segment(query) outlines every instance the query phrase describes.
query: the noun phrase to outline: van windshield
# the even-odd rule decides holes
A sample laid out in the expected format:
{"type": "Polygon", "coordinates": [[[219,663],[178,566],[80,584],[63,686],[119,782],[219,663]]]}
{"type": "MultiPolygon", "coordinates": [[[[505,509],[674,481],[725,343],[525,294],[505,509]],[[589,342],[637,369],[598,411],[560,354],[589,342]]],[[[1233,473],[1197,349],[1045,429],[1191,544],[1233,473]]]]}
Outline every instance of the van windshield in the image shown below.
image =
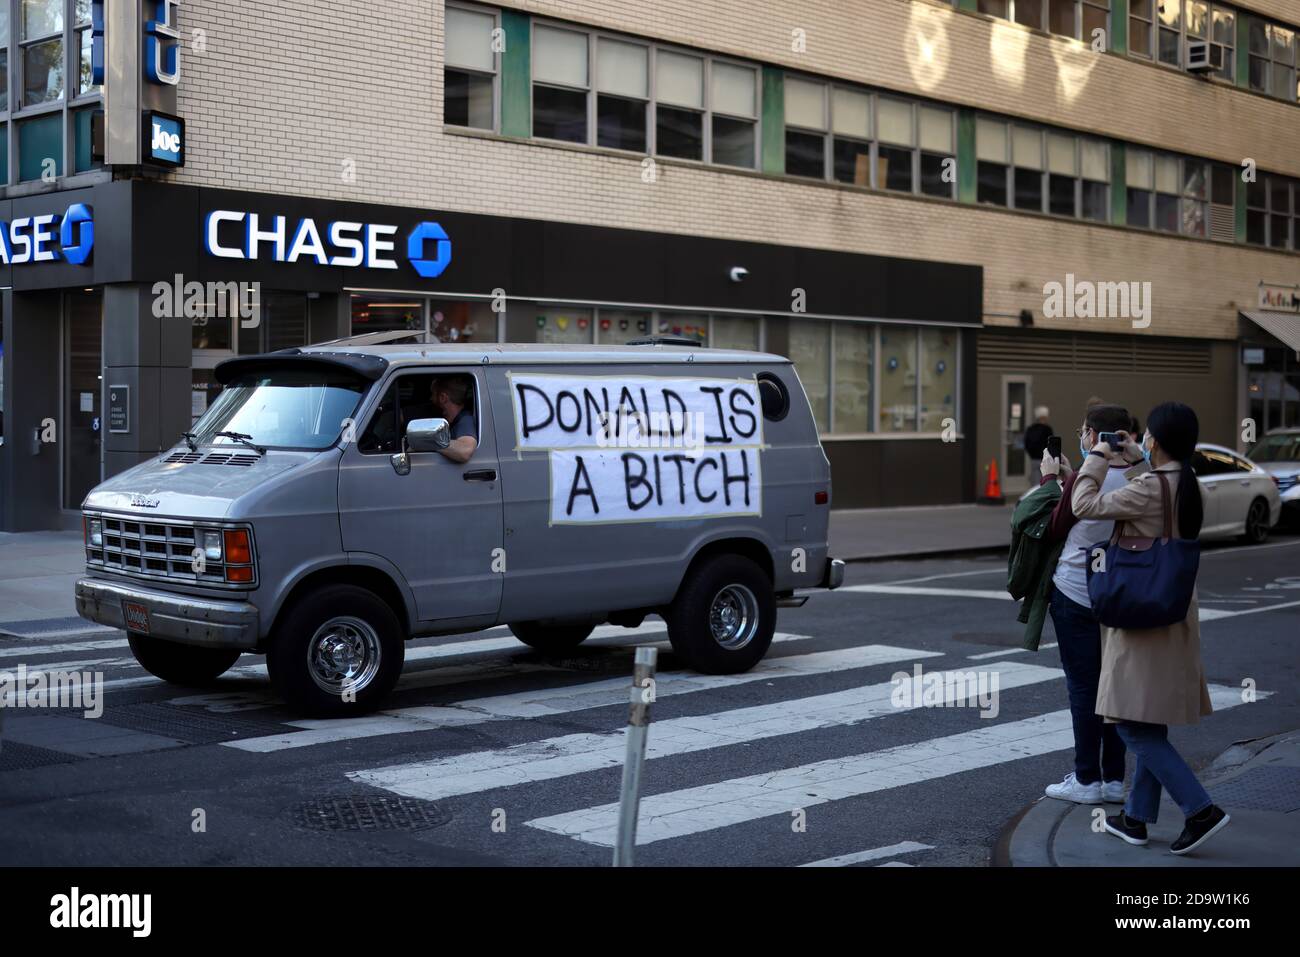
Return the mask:
{"type": "Polygon", "coordinates": [[[217,432],[244,433],[256,445],[268,448],[307,450],[323,450],[335,442],[370,384],[345,373],[338,374],[299,370],[247,372],[227,384],[192,430],[197,442],[204,444],[239,444],[238,440],[217,432]]]}

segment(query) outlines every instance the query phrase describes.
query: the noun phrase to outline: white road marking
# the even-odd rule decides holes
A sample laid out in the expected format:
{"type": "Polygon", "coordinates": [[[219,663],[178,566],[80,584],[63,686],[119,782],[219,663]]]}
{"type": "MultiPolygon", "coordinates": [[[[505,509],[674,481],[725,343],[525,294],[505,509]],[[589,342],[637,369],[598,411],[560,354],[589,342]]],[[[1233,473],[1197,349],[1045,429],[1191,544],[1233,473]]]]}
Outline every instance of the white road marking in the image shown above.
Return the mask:
{"type": "Polygon", "coordinates": [[[1293,601],[1284,603],[1274,604],[1246,609],[1213,609],[1199,608],[1199,620],[1203,622],[1252,614],[1300,606],[1300,601],[1293,601]]]}
{"type": "MultiPolygon", "coordinates": [[[[896,844],[829,858],[799,865],[801,867],[840,867],[902,854],[925,850],[934,849],[931,845],[910,841],[904,841],[896,844]]],[[[900,862],[890,862],[894,866],[911,866],[900,862]]]]}
{"type": "MultiPolygon", "coordinates": [[[[254,753],[262,753],[368,737],[418,732],[489,721],[550,716],[629,702],[630,682],[626,676],[567,686],[550,687],[438,705],[409,707],[344,721],[301,720],[286,722],[302,731],[221,742],[226,746],[254,753]]],[[[763,680],[820,674],[894,661],[941,656],[936,652],[926,652],[875,645],[762,660],[753,670],[742,674],[713,676],[687,672],[663,672],[656,675],[655,694],[659,697],[730,687],[763,680]]],[[[781,634],[786,641],[805,637],[781,634]]]]}
{"type": "MultiPolygon", "coordinates": [[[[637,839],[639,845],[683,837],[830,802],[900,787],[1066,749],[1074,745],[1070,714],[1067,709],[865,754],[851,755],[690,788],[646,796],[641,800],[637,839]]],[[[615,839],[619,806],[615,802],[526,821],[526,825],[600,846],[612,846],[615,839]]],[[[1243,704],[1240,688],[1214,685],[1209,688],[1215,709],[1223,710],[1243,704]]],[[[656,728],[652,724],[650,738],[653,743],[656,728]]]]}
{"type": "Polygon", "coordinates": [[[914,578],[884,582],[878,584],[891,585],[917,584],[923,582],[955,578],[995,574],[1006,575],[1006,568],[1002,566],[970,571],[937,574],[914,578]]]}
{"type": "MultiPolygon", "coordinates": [[[[572,734],[503,748],[349,773],[350,779],[418,799],[432,800],[563,777],[622,765],[626,753],[625,727],[612,732],[572,734]]],[[[654,759],[833,727],[848,726],[922,706],[919,694],[904,704],[892,701],[897,685],[892,680],[835,692],[718,712],[653,722],[645,758],[654,759]]],[[[1005,689],[1054,680],[1063,675],[1063,671],[1017,662],[998,665],[1000,688],[1005,689]]],[[[967,685],[944,680],[944,705],[954,706],[964,699],[967,685]]],[[[916,656],[906,649],[892,649],[894,661],[916,656]]],[[[954,672],[935,672],[946,678],[954,672]]]]}
{"type": "MultiPolygon", "coordinates": [[[[981,660],[1010,655],[1029,651],[1030,650],[1022,647],[1017,647],[967,656],[968,660],[981,660]]],[[[1058,647],[1058,643],[1043,643],[1039,645],[1039,650],[1058,647]]]]}
{"type": "Polygon", "coordinates": [[[128,647],[128,642],[124,639],[111,639],[107,640],[89,641],[27,646],[14,648],[0,644],[0,659],[14,658],[50,654],[60,654],[87,651],[98,651],[128,647]]]}
{"type": "Polygon", "coordinates": [[[897,595],[941,597],[964,597],[1013,601],[1012,596],[1004,590],[984,590],[900,585],[876,584],[841,586],[831,594],[847,593],[867,593],[897,595]]]}

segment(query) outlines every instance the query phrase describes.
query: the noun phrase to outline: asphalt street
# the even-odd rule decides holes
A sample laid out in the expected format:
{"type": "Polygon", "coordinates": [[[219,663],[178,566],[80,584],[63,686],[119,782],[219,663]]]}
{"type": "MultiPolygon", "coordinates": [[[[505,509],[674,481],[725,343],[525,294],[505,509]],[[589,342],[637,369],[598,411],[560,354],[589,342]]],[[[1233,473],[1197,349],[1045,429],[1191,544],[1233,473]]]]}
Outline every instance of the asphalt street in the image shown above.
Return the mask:
{"type": "MultiPolygon", "coordinates": [[[[1015,605],[1006,595],[1003,557],[853,564],[842,589],[780,613],[777,641],[760,667],[742,676],[706,677],[680,670],[657,618],[635,631],[605,627],[569,658],[548,661],[501,630],[409,643],[405,674],[385,713],[333,722],[300,720],[272,696],[260,658],[246,657],[213,688],[198,692],[167,686],[136,667],[121,633],[12,639],[0,644],[0,668],[101,671],[105,681],[104,714],[7,709],[0,753],[0,864],[132,865],[429,864],[607,865],[620,781],[633,649],[641,643],[661,648],[636,859],[642,865],[986,865],[1007,821],[1071,768],[1066,693],[1049,622],[1039,653],[1022,652],[1015,605]],[[899,702],[892,675],[971,670],[999,683],[990,701],[899,702]]],[[[1173,739],[1195,766],[1203,766],[1234,742],[1300,729],[1300,537],[1292,533],[1256,547],[1214,546],[1204,551],[1199,587],[1205,665],[1217,712],[1194,728],[1174,729],[1173,739]]]]}

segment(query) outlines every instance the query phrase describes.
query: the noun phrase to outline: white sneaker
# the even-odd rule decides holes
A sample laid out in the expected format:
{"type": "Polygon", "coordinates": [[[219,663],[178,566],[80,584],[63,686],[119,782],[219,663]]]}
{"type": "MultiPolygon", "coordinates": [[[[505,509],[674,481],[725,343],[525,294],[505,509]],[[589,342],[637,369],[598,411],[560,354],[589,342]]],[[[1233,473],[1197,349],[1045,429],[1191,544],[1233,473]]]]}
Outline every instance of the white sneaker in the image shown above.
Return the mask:
{"type": "Polygon", "coordinates": [[[1071,772],[1065,777],[1061,783],[1048,785],[1045,790],[1047,796],[1053,798],[1081,804],[1103,804],[1102,787],[1100,782],[1087,785],[1080,784],[1077,780],[1075,773],[1071,772]]]}
{"type": "Polygon", "coordinates": [[[1102,797],[1105,802],[1110,803],[1124,803],[1125,799],[1124,783],[1122,779],[1117,781],[1106,781],[1102,783],[1102,797]]]}

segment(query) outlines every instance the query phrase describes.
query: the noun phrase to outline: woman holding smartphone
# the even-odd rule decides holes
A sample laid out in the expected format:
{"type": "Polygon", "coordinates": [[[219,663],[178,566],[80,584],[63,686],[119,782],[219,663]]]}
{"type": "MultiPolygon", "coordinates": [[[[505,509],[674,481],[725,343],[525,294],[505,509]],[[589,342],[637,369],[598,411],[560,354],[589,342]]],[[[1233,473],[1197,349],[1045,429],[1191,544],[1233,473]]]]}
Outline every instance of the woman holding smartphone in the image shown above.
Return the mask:
{"type": "MultiPolygon", "coordinates": [[[[1168,739],[1168,725],[1192,724],[1212,711],[1201,660],[1197,601],[1194,593],[1185,619],[1166,627],[1143,629],[1102,628],[1102,667],[1095,710],[1108,722],[1115,722],[1121,738],[1137,758],[1134,779],[1123,812],[1106,818],[1106,830],[1133,845],[1147,844],[1147,826],[1157,820],[1162,789],[1167,791],[1186,817],[1183,833],[1171,844],[1171,852],[1180,856],[1194,850],[1229,823],[1230,817],[1216,805],[1168,739]]],[[[1195,540],[1203,522],[1201,490],[1190,464],[1200,432],[1196,413],[1183,403],[1167,402],[1155,407],[1147,417],[1147,429],[1139,444],[1123,430],[1114,435],[1114,442],[1099,440],[1082,463],[1072,493],[1072,510],[1079,519],[1108,519],[1122,524],[1122,535],[1160,539],[1165,527],[1163,484],[1168,491],[1174,536],[1195,540]],[[1136,467],[1127,473],[1125,486],[1103,493],[1109,455],[1116,451],[1136,467]]]]}

